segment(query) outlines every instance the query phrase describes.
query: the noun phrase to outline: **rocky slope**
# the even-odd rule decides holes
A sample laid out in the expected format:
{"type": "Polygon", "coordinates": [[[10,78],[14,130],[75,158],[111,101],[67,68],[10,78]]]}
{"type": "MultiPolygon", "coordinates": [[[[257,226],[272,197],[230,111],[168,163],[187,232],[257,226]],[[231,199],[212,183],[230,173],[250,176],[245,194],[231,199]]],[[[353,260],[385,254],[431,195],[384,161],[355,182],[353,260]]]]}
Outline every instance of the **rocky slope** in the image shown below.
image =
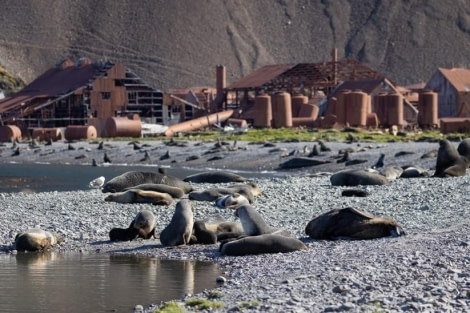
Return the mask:
{"type": "Polygon", "coordinates": [[[403,0],[393,1],[367,0],[362,1],[346,0],[337,1],[235,0],[224,1],[208,0],[154,1],[150,0],[134,1],[53,0],[35,1],[20,0],[4,3],[0,12],[0,64],[13,74],[28,82],[55,64],[59,59],[67,56],[74,57],[106,58],[123,62],[156,88],[162,89],[215,84],[215,65],[226,64],[229,83],[266,64],[329,61],[332,48],[337,46],[339,58],[354,58],[382,72],[399,84],[403,85],[428,80],[438,67],[469,66],[466,53],[470,34],[470,12],[465,1],[435,0],[420,2],[403,0]]]}

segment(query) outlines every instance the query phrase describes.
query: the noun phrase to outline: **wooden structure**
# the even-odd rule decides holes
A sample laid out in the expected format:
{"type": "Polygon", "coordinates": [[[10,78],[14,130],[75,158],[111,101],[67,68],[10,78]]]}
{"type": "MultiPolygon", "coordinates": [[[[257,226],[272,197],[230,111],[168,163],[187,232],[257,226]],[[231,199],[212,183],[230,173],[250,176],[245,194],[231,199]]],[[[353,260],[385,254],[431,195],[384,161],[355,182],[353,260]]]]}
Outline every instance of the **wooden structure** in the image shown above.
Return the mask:
{"type": "Polygon", "coordinates": [[[89,125],[93,119],[104,119],[117,116],[123,116],[138,114],[146,123],[163,123],[162,109],[163,99],[163,92],[156,90],[145,83],[135,74],[120,63],[99,61],[93,62],[87,58],[82,58],[75,62],[69,59],[62,60],[32,82],[19,92],[7,98],[0,100],[0,116],[2,124],[17,125],[24,132],[39,127],[66,127],[70,125],[89,125]]]}
{"type": "Polygon", "coordinates": [[[447,69],[439,68],[425,85],[425,90],[433,91],[437,93],[438,100],[438,117],[470,117],[470,69],[457,68],[447,69]]]}

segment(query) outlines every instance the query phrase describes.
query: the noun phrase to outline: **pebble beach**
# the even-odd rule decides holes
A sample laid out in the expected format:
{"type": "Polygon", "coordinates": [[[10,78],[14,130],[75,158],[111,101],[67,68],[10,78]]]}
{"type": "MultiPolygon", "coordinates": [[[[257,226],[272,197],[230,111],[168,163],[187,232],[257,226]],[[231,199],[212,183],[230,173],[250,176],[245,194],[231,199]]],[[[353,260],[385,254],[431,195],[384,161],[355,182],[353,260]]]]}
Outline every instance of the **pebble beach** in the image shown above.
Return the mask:
{"type": "MultiPolygon", "coordinates": [[[[127,242],[109,242],[108,233],[112,227],[126,227],[141,209],[150,209],[157,216],[157,234],[170,222],[176,202],[168,206],[156,206],[148,204],[121,204],[104,201],[105,194],[96,189],[66,192],[14,193],[1,193],[0,247],[3,253],[13,253],[12,244],[16,234],[28,228],[37,227],[58,233],[66,238],[65,242],[53,248],[62,251],[78,251],[98,253],[123,253],[174,259],[210,261],[220,264],[226,282],[215,289],[173,300],[189,311],[197,310],[184,304],[188,298],[204,298],[221,303],[221,307],[210,310],[215,312],[462,312],[470,310],[470,269],[469,244],[470,214],[467,205],[470,201],[469,177],[445,178],[425,177],[393,180],[388,186],[360,186],[371,193],[367,198],[341,197],[341,191],[347,187],[332,186],[328,176],[341,165],[331,163],[322,167],[284,171],[277,176],[254,179],[262,191],[253,204],[268,224],[274,227],[285,228],[307,245],[308,250],[282,254],[266,254],[238,257],[220,256],[217,245],[195,245],[166,248],[156,239],[127,242]],[[305,226],[313,218],[334,208],[357,207],[379,216],[391,216],[406,230],[406,236],[370,240],[350,241],[344,240],[330,241],[309,239],[305,233],[305,226]]],[[[212,144],[175,148],[171,152],[174,162],[168,161],[170,174],[172,166],[186,166],[196,168],[215,168],[238,171],[274,171],[285,158],[272,152],[264,152],[268,148],[254,147],[246,143],[236,143],[241,147],[235,155],[228,151],[223,164],[210,164],[202,157],[195,163],[184,162],[185,158],[196,151],[201,156],[212,144]]],[[[385,162],[389,165],[416,164],[428,169],[431,173],[436,159],[421,159],[422,154],[438,148],[438,143],[427,143],[355,144],[329,143],[334,152],[324,154],[323,158],[329,158],[345,147],[355,147],[354,157],[369,160],[354,167],[371,167],[381,153],[386,153],[385,162]],[[393,156],[398,151],[413,151],[402,158],[393,156]]],[[[216,214],[235,221],[233,210],[216,208],[213,203],[195,200],[195,219],[200,219],[216,214]]],[[[102,156],[90,143],[78,143],[76,148],[89,153],[88,158],[102,156]]],[[[311,147],[313,143],[280,143],[278,147],[291,151],[311,147]]],[[[151,150],[155,159],[167,152],[168,146],[151,150]]],[[[9,147],[2,149],[2,162],[11,162],[9,147]]],[[[55,148],[63,153],[60,160],[74,160],[72,152],[55,148]]],[[[157,303],[142,308],[146,312],[153,312],[163,304],[157,303]]],[[[195,189],[205,189],[214,185],[193,183],[195,189]]],[[[128,146],[121,143],[121,155],[128,146]]],[[[110,155],[117,159],[118,154],[111,151],[110,155]]],[[[34,152],[25,149],[23,156],[34,152]]],[[[162,143],[153,143],[154,148],[162,143]]]]}

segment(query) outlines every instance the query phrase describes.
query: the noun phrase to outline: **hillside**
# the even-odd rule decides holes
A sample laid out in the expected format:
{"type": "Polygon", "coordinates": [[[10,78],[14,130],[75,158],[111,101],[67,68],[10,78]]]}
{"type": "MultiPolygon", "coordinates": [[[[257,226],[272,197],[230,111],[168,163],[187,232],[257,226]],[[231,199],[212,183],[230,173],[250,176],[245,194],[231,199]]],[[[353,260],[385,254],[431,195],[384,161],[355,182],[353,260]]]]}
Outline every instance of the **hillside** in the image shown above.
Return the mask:
{"type": "Polygon", "coordinates": [[[470,42],[470,8],[466,7],[466,1],[443,0],[415,1],[403,0],[391,1],[369,0],[323,0],[319,1],[295,0],[182,0],[174,1],[158,0],[117,0],[7,1],[3,0],[0,16],[0,65],[27,83],[65,57],[89,57],[93,59],[104,58],[121,61],[157,89],[178,88],[199,85],[215,85],[215,65],[220,64],[227,66],[227,78],[229,83],[249,73],[254,69],[267,64],[329,61],[332,48],[338,48],[338,58],[355,58],[385,74],[398,84],[404,85],[428,80],[437,67],[470,67],[467,55],[470,42]]]}

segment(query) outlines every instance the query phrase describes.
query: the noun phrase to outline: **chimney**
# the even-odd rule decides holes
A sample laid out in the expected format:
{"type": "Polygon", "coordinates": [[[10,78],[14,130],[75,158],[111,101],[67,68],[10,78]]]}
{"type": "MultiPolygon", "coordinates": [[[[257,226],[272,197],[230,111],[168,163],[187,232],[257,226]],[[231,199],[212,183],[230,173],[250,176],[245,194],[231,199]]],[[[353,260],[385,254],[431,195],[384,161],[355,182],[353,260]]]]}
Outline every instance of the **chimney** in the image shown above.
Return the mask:
{"type": "Polygon", "coordinates": [[[337,63],[338,61],[337,50],[335,47],[332,51],[332,62],[333,82],[335,86],[338,84],[337,79],[337,63]]]}
{"type": "Polygon", "coordinates": [[[223,93],[223,89],[226,88],[226,70],[225,66],[221,65],[217,65],[216,68],[216,83],[217,95],[219,95],[223,93]]]}

